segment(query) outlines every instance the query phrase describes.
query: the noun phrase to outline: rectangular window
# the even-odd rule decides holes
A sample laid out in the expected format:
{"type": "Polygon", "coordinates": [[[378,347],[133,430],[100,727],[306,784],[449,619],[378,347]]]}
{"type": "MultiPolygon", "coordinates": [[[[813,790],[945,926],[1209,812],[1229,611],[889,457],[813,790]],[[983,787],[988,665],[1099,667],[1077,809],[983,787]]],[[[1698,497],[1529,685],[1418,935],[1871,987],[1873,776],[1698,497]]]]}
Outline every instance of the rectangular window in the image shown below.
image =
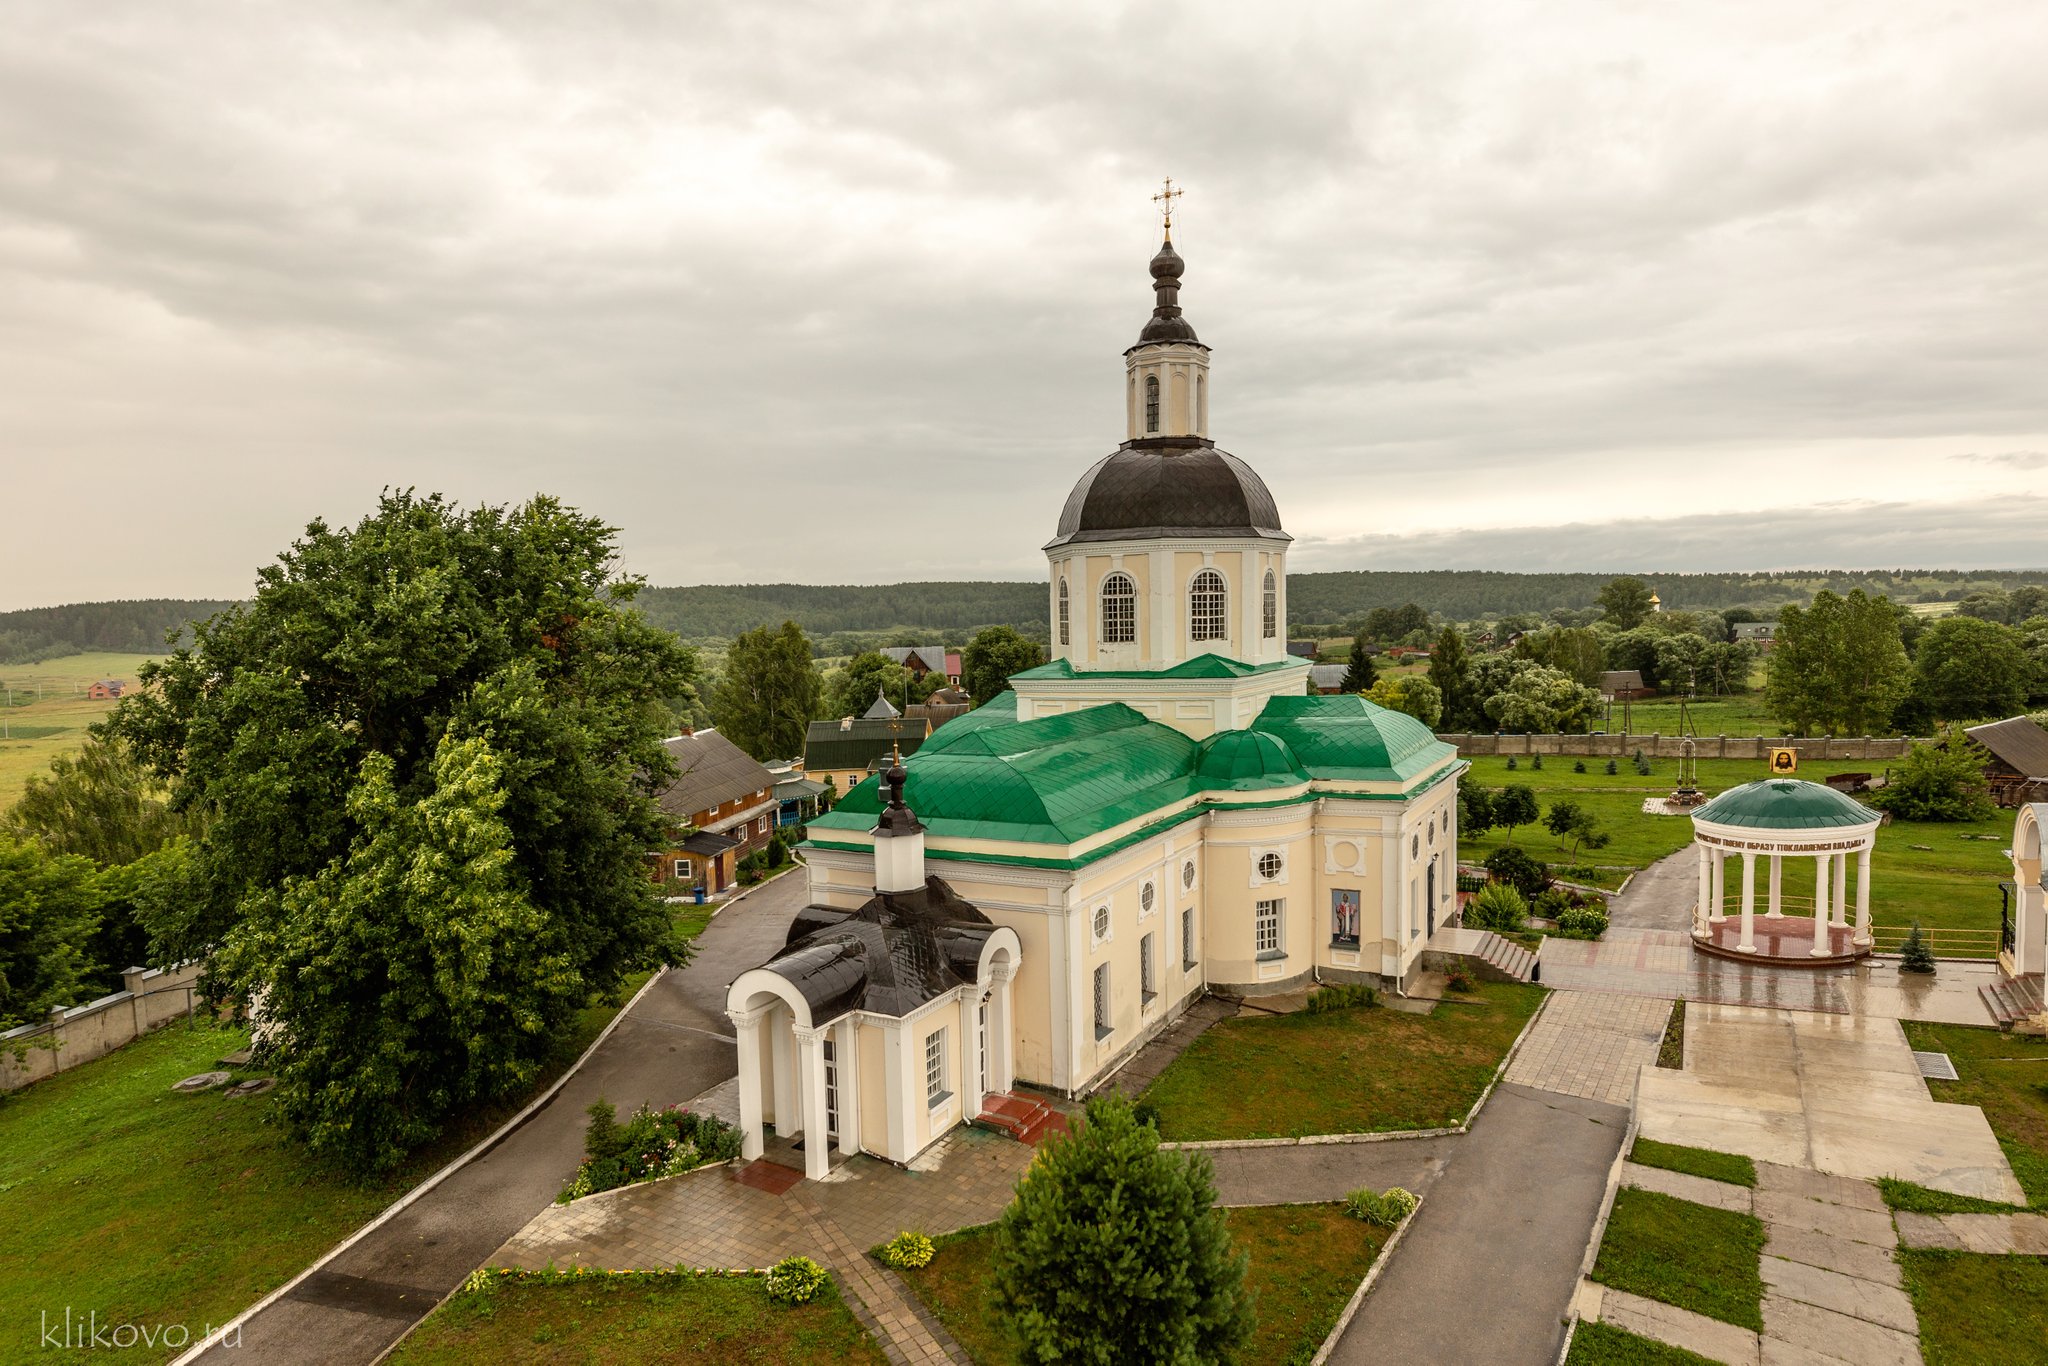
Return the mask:
{"type": "Polygon", "coordinates": [[[1283,956],[1281,948],[1281,916],[1283,901],[1276,899],[1259,901],[1255,905],[1255,951],[1258,958],[1277,958],[1283,956]]]}
{"type": "Polygon", "coordinates": [[[692,861],[687,858],[676,858],[674,862],[674,876],[679,879],[690,879],[693,875],[692,861]]]}
{"type": "Polygon", "coordinates": [[[766,835],[768,830],[768,818],[764,816],[757,820],[756,825],[756,831],[757,835],[766,835]]]}
{"type": "Polygon", "coordinates": [[[946,1031],[943,1027],[927,1037],[925,1058],[928,1107],[935,1107],[948,1097],[944,1087],[946,1031]]]}
{"type": "Polygon", "coordinates": [[[1154,963],[1154,934],[1146,934],[1140,940],[1141,1003],[1147,1005],[1158,995],[1154,963]]]}
{"type": "Polygon", "coordinates": [[[1107,1038],[1112,1032],[1110,1021],[1111,1013],[1109,965],[1104,963],[1095,969],[1093,979],[1093,998],[1095,1033],[1098,1041],[1107,1038]]]}
{"type": "Polygon", "coordinates": [[[1183,966],[1184,971],[1192,971],[1197,965],[1195,938],[1195,918],[1193,909],[1189,908],[1182,911],[1181,926],[1181,939],[1183,966]]]}

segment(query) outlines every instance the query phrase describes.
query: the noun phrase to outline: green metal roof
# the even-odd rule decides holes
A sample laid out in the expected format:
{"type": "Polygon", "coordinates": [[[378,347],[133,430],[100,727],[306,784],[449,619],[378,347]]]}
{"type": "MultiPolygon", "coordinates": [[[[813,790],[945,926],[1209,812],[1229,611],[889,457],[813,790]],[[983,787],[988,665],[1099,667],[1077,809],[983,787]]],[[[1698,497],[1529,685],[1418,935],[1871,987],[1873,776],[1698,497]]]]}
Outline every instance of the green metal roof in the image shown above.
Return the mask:
{"type": "Polygon", "coordinates": [[[1204,654],[1164,670],[1084,670],[1075,668],[1069,660],[1061,659],[1012,675],[1013,679],[1039,680],[1142,679],[1218,679],[1248,677],[1293,668],[1306,669],[1306,661],[1293,658],[1254,666],[1216,654],[1204,654]]]}
{"type": "Polygon", "coordinates": [[[1273,735],[1255,731],[1233,730],[1217,733],[1201,743],[1196,772],[1203,790],[1249,791],[1261,788],[1299,786],[1310,779],[1285,742],[1273,735]]]}
{"type": "Polygon", "coordinates": [[[855,718],[848,727],[838,720],[811,722],[807,729],[804,756],[806,770],[867,769],[899,744],[906,756],[915,752],[926,740],[923,721],[855,718]]]}
{"type": "Polygon", "coordinates": [[[1694,819],[1727,826],[1763,829],[1824,829],[1870,825],[1880,819],[1879,813],[1820,783],[1794,779],[1774,778],[1749,783],[1726,791],[1692,813],[1694,819]]]}
{"type": "Polygon", "coordinates": [[[991,726],[1015,724],[1018,699],[1015,692],[1007,689],[990,701],[947,721],[934,730],[921,748],[933,752],[943,751],[972,733],[991,726]]]}
{"type": "Polygon", "coordinates": [[[1250,729],[1283,740],[1301,766],[1315,778],[1402,783],[1455,756],[1455,747],[1440,741],[1420,720],[1373,703],[1358,695],[1312,695],[1271,697],[1250,729]]]}

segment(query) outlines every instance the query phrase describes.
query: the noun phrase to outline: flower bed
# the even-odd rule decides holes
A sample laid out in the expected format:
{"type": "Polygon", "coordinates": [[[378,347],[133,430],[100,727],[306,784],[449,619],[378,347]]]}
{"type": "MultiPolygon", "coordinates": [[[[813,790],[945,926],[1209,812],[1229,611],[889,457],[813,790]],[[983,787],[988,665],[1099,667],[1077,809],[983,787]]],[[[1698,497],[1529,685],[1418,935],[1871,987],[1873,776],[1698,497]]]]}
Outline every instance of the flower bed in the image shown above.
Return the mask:
{"type": "Polygon", "coordinates": [[[740,1154],[741,1131],[714,1116],[696,1113],[675,1105],[656,1110],[643,1104],[623,1126],[617,1122],[615,1108],[602,1098],[589,1108],[590,1122],[586,1130],[586,1157],[569,1186],[556,1198],[559,1204],[602,1191],[679,1174],[703,1165],[730,1160],[740,1154]]]}

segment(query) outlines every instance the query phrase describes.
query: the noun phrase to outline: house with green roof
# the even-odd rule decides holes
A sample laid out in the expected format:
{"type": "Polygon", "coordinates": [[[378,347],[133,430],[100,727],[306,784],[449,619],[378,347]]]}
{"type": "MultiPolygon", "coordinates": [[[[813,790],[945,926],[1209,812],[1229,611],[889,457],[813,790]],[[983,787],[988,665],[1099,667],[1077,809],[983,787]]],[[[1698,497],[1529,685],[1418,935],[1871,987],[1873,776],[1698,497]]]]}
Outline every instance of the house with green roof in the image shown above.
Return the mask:
{"type": "MultiPolygon", "coordinates": [[[[741,1111],[747,1155],[758,1155],[770,1123],[780,1139],[801,1132],[810,1175],[826,1174],[834,1148],[907,1162],[957,1123],[1029,1112],[1009,1090],[1018,1080],[1076,1096],[1098,1084],[1207,990],[1277,994],[1321,981],[1401,982],[1416,971],[1431,934],[1455,912],[1456,786],[1465,764],[1420,722],[1354,695],[1312,694],[1310,664],[1286,648],[1286,558],[1291,541],[1264,481],[1209,437],[1209,353],[1177,305],[1183,261],[1168,241],[1149,263],[1156,307],[1125,359],[1127,439],[1079,476],[1045,545],[1051,657],[992,702],[945,723],[809,824],[810,903],[778,954],[733,981],[727,1001],[740,1046],[741,1111]]],[[[814,726],[813,745],[853,740],[852,720],[814,726]]]]}

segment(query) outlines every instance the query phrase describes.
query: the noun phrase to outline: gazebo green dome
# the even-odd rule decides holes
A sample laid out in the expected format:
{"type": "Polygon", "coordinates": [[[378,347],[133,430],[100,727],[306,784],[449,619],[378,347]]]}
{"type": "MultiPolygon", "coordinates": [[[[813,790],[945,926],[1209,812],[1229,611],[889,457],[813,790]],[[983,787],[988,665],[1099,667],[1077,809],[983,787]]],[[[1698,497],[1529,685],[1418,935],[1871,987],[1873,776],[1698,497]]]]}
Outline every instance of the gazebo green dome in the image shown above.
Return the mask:
{"type": "Polygon", "coordinates": [[[1195,769],[1201,786],[1208,790],[1298,786],[1310,780],[1286,743],[1274,735],[1248,730],[1228,730],[1202,741],[1195,769]]]}
{"type": "Polygon", "coordinates": [[[1867,826],[1880,819],[1877,812],[1822,784],[1798,779],[1772,778],[1749,783],[1726,791],[1691,814],[1696,821],[1734,827],[1774,830],[1825,829],[1867,826]]]}

